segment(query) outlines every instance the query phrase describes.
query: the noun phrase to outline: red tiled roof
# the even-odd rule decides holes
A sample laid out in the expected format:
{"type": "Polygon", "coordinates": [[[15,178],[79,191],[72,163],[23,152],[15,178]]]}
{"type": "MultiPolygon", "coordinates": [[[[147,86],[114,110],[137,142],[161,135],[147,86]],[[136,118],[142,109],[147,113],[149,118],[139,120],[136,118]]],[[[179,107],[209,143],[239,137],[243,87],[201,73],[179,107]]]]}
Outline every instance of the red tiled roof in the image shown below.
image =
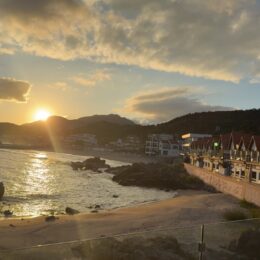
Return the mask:
{"type": "Polygon", "coordinates": [[[229,146],[229,142],[231,137],[231,134],[229,133],[227,134],[220,135],[220,145],[223,150],[228,150],[229,146]]]}
{"type": "Polygon", "coordinates": [[[260,136],[252,136],[252,138],[250,142],[249,148],[250,150],[254,141],[256,146],[256,147],[259,152],[260,150],[260,136]]]}
{"type": "Polygon", "coordinates": [[[243,134],[243,136],[242,136],[239,144],[239,148],[240,150],[243,144],[244,144],[245,148],[248,149],[249,149],[249,145],[252,137],[252,135],[248,134],[243,134]]]}
{"type": "Polygon", "coordinates": [[[253,136],[249,134],[244,134],[240,132],[232,132],[232,133],[220,135],[221,136],[209,137],[205,137],[192,142],[191,144],[191,148],[196,149],[208,149],[213,147],[214,142],[218,142],[222,149],[227,150],[231,148],[231,144],[233,140],[235,147],[238,145],[240,150],[244,142],[246,149],[251,149],[254,141],[255,143],[257,148],[260,152],[260,136],[253,136]]]}
{"type": "Polygon", "coordinates": [[[240,144],[241,139],[244,134],[240,132],[232,132],[230,136],[230,140],[229,143],[228,148],[231,149],[231,144],[233,140],[234,147],[236,148],[236,146],[240,144]]]}

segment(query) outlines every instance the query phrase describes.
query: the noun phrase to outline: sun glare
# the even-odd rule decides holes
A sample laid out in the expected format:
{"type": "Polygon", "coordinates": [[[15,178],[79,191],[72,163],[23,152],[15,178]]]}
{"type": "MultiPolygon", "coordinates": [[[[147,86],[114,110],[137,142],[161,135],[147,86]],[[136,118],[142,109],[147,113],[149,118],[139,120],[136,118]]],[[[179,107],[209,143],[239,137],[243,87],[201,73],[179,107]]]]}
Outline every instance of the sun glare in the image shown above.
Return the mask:
{"type": "Polygon", "coordinates": [[[44,121],[47,120],[50,115],[51,115],[49,111],[45,109],[40,109],[38,110],[37,110],[34,116],[34,119],[37,121],[42,120],[40,121],[44,121]]]}

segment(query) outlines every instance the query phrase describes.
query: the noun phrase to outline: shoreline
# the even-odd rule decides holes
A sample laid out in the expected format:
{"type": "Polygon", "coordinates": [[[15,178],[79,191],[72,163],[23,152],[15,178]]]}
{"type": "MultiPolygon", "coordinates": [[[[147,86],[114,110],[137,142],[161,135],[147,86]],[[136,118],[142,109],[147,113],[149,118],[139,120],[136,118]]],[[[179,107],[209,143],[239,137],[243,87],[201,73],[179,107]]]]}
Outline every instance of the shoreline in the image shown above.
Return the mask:
{"type": "Polygon", "coordinates": [[[162,227],[173,229],[181,227],[187,227],[200,224],[218,222],[222,220],[222,214],[226,209],[235,208],[239,208],[239,201],[231,196],[220,193],[213,194],[205,191],[183,190],[178,190],[178,195],[174,198],[153,202],[135,206],[103,211],[96,213],[82,213],[74,215],[59,215],[55,221],[46,222],[43,216],[32,218],[24,218],[22,221],[21,218],[7,218],[0,221],[0,236],[5,238],[0,243],[0,248],[5,249],[12,249],[22,247],[47,244],[47,243],[66,242],[81,239],[99,238],[138,231],[142,232],[151,229],[162,227]]]}
{"type": "Polygon", "coordinates": [[[158,162],[159,158],[155,157],[149,157],[144,154],[140,154],[120,152],[96,150],[90,149],[80,150],[68,148],[63,148],[56,151],[52,149],[26,149],[4,148],[0,148],[0,150],[10,150],[21,151],[23,150],[28,151],[49,152],[58,153],[62,153],[70,155],[75,155],[91,157],[99,157],[107,160],[111,160],[120,162],[129,163],[141,162],[145,163],[154,162],[158,162]]]}
{"type": "Polygon", "coordinates": [[[64,148],[56,153],[62,153],[76,155],[86,156],[99,157],[108,160],[112,160],[120,162],[129,163],[135,163],[140,162],[147,163],[152,162],[156,162],[159,160],[155,157],[149,157],[143,154],[126,153],[122,153],[110,151],[97,151],[92,149],[80,150],[68,149],[64,148]]]}
{"type": "MultiPolygon", "coordinates": [[[[49,150],[29,150],[29,149],[26,151],[38,152],[63,153],[69,155],[77,155],[89,157],[93,157],[97,156],[102,158],[106,160],[113,160],[119,162],[133,163],[136,162],[142,162],[146,163],[154,159],[155,158],[150,158],[145,156],[134,154],[121,154],[112,152],[104,151],[97,151],[89,150],[83,151],[68,149],[56,152],[52,150],[48,149],[49,150]]],[[[102,212],[108,212],[112,210],[114,210],[132,207],[140,206],[161,201],[165,199],[156,198],[155,199],[148,201],[147,200],[139,203],[125,205],[121,207],[119,205],[118,207],[106,208],[99,210],[102,212]]],[[[0,221],[8,219],[35,218],[43,216],[48,216],[48,213],[42,213],[44,214],[36,215],[19,215],[17,216],[13,215],[9,217],[1,216],[0,217],[0,221]]],[[[84,214],[92,214],[90,209],[85,211],[81,211],[83,215],[84,214]]],[[[54,210],[58,216],[58,214],[62,214],[63,210],[56,211],[54,210]]],[[[15,151],[19,151],[21,150],[14,149],[10,149],[15,151]]],[[[177,193],[172,196],[177,197],[177,193]]],[[[11,150],[9,149],[0,149],[1,150],[11,150]]],[[[171,192],[175,193],[177,192],[173,191],[171,192]]],[[[64,215],[65,213],[65,207],[64,209],[64,215]]],[[[144,189],[148,189],[146,188],[144,187],[144,189]]]]}

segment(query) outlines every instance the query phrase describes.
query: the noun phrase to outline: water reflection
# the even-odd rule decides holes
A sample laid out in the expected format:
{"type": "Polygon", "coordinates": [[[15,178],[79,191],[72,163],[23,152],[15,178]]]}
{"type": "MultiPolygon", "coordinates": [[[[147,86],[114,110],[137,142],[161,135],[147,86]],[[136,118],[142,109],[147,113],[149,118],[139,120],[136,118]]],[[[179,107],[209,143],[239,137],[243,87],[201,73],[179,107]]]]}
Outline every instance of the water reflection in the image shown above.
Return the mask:
{"type": "Polygon", "coordinates": [[[26,165],[24,170],[25,174],[24,173],[25,178],[24,183],[25,187],[24,188],[27,200],[31,200],[31,203],[24,203],[20,205],[23,212],[29,212],[33,215],[38,215],[43,212],[44,209],[47,210],[52,206],[52,200],[48,199],[48,195],[52,195],[53,191],[53,185],[54,177],[50,171],[47,154],[42,153],[38,153],[33,156],[26,165]]]}
{"type": "MultiPolygon", "coordinates": [[[[24,151],[6,151],[0,152],[0,178],[5,184],[6,190],[4,201],[0,202],[0,208],[3,206],[2,210],[9,209],[13,211],[16,216],[24,216],[46,214],[54,210],[62,213],[67,206],[74,208],[82,212],[90,212],[93,205],[100,205],[104,209],[109,209],[133,205],[138,203],[172,197],[174,194],[170,192],[159,191],[134,187],[128,187],[122,186],[112,181],[112,176],[109,174],[93,174],[88,171],[76,172],[71,169],[70,165],[70,161],[83,161],[86,157],[59,153],[24,151]],[[115,200],[114,194],[118,196],[115,200]]],[[[111,166],[118,166],[123,164],[120,162],[108,161],[111,166]]]]}

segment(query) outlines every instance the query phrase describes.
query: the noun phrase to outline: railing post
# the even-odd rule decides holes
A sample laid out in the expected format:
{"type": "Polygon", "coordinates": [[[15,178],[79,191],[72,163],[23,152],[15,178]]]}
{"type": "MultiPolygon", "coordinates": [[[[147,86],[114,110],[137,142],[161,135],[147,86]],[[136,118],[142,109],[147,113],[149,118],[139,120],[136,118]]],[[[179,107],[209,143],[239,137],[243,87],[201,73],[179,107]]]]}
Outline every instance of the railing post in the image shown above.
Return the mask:
{"type": "Polygon", "coordinates": [[[204,235],[204,224],[202,224],[201,227],[201,240],[198,245],[199,256],[199,260],[202,260],[203,258],[203,253],[205,250],[204,235]]]}

